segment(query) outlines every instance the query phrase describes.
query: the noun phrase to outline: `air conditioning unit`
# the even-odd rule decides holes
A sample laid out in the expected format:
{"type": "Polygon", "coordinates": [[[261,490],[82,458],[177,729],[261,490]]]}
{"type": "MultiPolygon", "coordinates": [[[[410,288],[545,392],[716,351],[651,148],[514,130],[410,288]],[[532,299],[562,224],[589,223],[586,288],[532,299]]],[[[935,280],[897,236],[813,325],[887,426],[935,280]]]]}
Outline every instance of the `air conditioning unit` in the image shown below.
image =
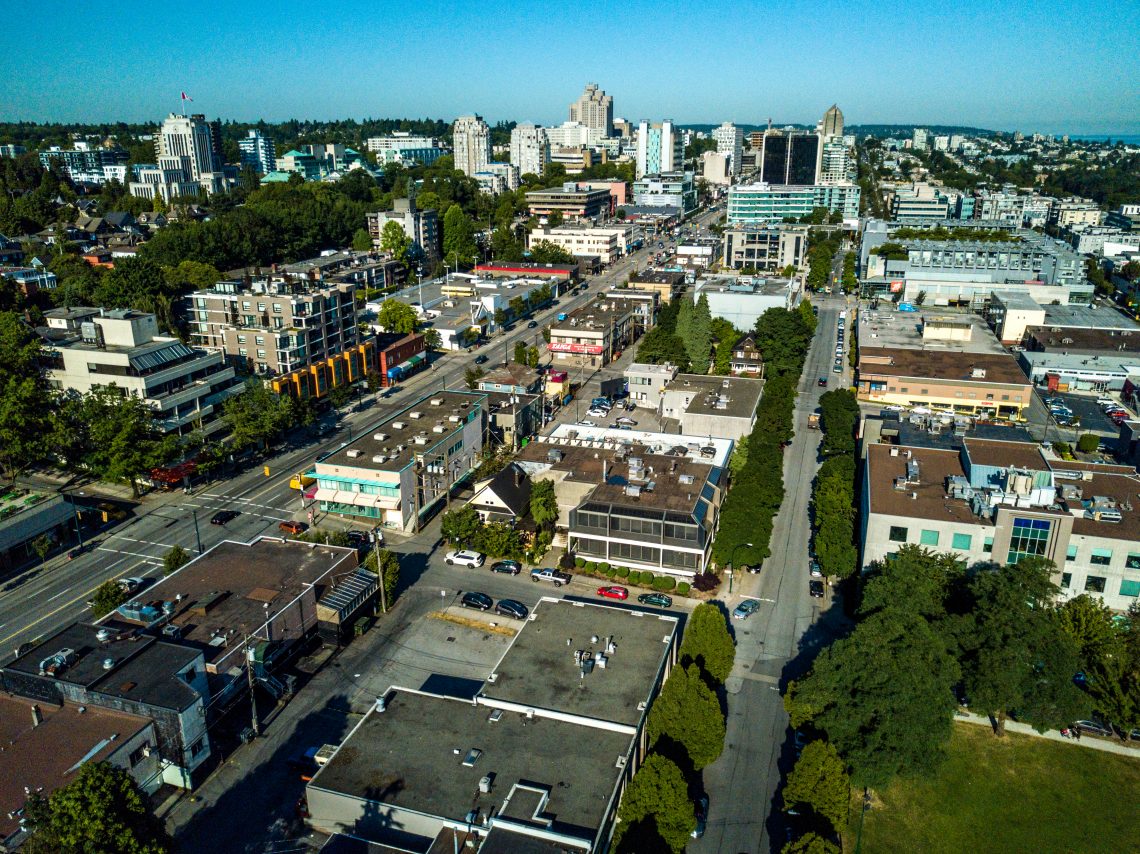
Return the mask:
{"type": "Polygon", "coordinates": [[[400,421],[396,421],[392,423],[392,427],[397,430],[401,430],[407,427],[406,422],[400,421]]]}
{"type": "Polygon", "coordinates": [[[373,435],[374,440],[379,441],[385,441],[389,438],[388,434],[380,432],[373,435]]]}
{"type": "Polygon", "coordinates": [[[414,419],[412,420],[418,419],[422,417],[421,413],[417,411],[414,411],[409,414],[409,418],[414,419]]]}
{"type": "Polygon", "coordinates": [[[430,404],[433,406],[440,406],[444,404],[444,399],[439,397],[430,399],[430,404]]]}
{"type": "Polygon", "coordinates": [[[347,457],[351,459],[357,459],[363,455],[363,451],[359,449],[351,449],[346,452],[347,457]]]}

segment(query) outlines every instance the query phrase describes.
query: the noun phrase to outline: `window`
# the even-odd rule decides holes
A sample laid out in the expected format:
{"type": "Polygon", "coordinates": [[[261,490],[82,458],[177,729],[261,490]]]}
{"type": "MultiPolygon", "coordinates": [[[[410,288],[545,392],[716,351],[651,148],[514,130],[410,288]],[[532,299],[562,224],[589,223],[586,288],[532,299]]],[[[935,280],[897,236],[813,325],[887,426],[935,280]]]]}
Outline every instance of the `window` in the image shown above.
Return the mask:
{"type": "Polygon", "coordinates": [[[968,534],[958,533],[954,533],[952,539],[952,548],[960,550],[970,550],[972,546],[972,536],[968,534]]]}
{"type": "Polygon", "coordinates": [[[255,336],[255,344],[259,346],[263,346],[265,342],[264,336],[255,336]]]}
{"type": "Polygon", "coordinates": [[[1103,593],[1105,589],[1105,578],[1098,576],[1087,576],[1084,589],[1087,592],[1103,593]]]}
{"type": "Polygon", "coordinates": [[[135,767],[150,755],[151,747],[149,742],[141,745],[132,752],[129,757],[129,764],[131,768],[135,767]]]}
{"type": "Polygon", "coordinates": [[[1125,563],[1126,568],[1131,569],[1140,569],[1140,554],[1132,553],[1128,553],[1125,563]]]}
{"type": "Polygon", "coordinates": [[[1014,517],[1013,526],[1007,558],[1008,563],[1013,564],[1026,557],[1042,556],[1045,554],[1052,523],[1048,520],[1021,518],[1014,517]]]}
{"type": "Polygon", "coordinates": [[[240,348],[239,351],[239,355],[243,357],[247,357],[248,356],[248,352],[246,348],[240,348]]]}
{"type": "Polygon", "coordinates": [[[889,533],[889,540],[893,542],[907,542],[908,529],[904,527],[892,526],[891,525],[889,533]]]}
{"type": "Polygon", "coordinates": [[[1106,566],[1110,564],[1112,556],[1112,551],[1108,549],[1094,548],[1089,562],[1094,565],[1101,565],[1106,566]]]}
{"type": "Polygon", "coordinates": [[[263,312],[265,311],[265,306],[267,305],[263,302],[259,302],[257,306],[257,310],[263,312]]]}
{"type": "Polygon", "coordinates": [[[281,314],[282,310],[281,304],[277,303],[273,303],[273,312],[276,314],[281,314]]]}
{"type": "Polygon", "coordinates": [[[1120,593],[1123,596],[1136,597],[1140,596],[1140,581],[1134,580],[1124,580],[1121,582],[1120,593]]]}
{"type": "Polygon", "coordinates": [[[248,301],[243,301],[242,304],[242,309],[248,311],[251,307],[251,303],[248,301]]]}
{"type": "Polygon", "coordinates": [[[1070,544],[1067,549],[1066,557],[1066,561],[1075,561],[1077,558],[1077,546],[1074,544],[1070,544]]]}
{"type": "Polygon", "coordinates": [[[1071,589],[1072,573],[1067,572],[1062,574],[1060,586],[1062,590],[1067,590],[1071,589]]]}
{"type": "Polygon", "coordinates": [[[258,349],[260,350],[257,350],[257,358],[262,359],[266,358],[266,351],[262,349],[258,349]]]}
{"type": "Polygon", "coordinates": [[[920,535],[920,545],[937,546],[939,542],[939,531],[923,529],[920,535]]]}
{"type": "Polygon", "coordinates": [[[192,745],[190,750],[191,757],[196,757],[202,754],[206,750],[205,739],[200,739],[192,745]]]}
{"type": "Polygon", "coordinates": [[[983,551],[987,553],[991,553],[993,546],[993,537],[984,537],[983,551]]]}
{"type": "Polygon", "coordinates": [[[239,344],[243,344],[247,343],[246,340],[246,336],[242,335],[238,335],[237,340],[239,344]]]}

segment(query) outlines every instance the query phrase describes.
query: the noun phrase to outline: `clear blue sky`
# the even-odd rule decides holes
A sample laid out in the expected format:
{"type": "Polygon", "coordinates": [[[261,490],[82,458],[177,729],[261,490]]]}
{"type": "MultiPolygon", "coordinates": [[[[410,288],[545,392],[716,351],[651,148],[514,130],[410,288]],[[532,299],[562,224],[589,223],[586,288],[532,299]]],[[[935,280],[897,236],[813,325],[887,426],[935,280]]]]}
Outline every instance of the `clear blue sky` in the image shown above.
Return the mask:
{"type": "Polygon", "coordinates": [[[615,114],[630,119],[671,117],[679,122],[813,122],[835,101],[850,123],[966,124],[997,129],[1066,133],[1140,133],[1140,69],[1134,54],[1140,14],[1138,0],[1089,2],[953,2],[722,0],[707,2],[441,2],[437,0],[343,0],[339,2],[121,2],[91,9],[53,0],[41,0],[0,30],[0,120],[155,121],[178,107],[182,89],[193,97],[195,110],[226,119],[430,117],[448,120],[470,111],[488,118],[560,122],[586,82],[595,80],[614,98],[615,114]]]}

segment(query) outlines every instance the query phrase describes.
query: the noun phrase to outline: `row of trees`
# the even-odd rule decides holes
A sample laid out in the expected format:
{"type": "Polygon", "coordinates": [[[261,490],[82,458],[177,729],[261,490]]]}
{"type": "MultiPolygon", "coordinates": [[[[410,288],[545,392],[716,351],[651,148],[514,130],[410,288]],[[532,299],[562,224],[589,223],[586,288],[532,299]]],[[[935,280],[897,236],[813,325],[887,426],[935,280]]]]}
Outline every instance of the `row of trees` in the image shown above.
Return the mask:
{"type": "Polygon", "coordinates": [[[718,758],[723,751],[726,731],[722,686],[732,671],[736,645],[728,631],[724,613],[716,604],[704,603],[697,606],[687,622],[678,662],[652,704],[646,726],[650,753],[627,786],[620,803],[613,844],[617,852],[683,851],[696,824],[694,801],[702,790],[700,771],[718,758]]]}
{"type": "Polygon", "coordinates": [[[831,277],[832,261],[840,246],[841,236],[838,231],[826,231],[822,229],[812,229],[809,235],[809,245],[807,256],[809,270],[806,282],[808,290],[815,292],[822,291],[831,286],[831,277]]]}
{"type": "Polygon", "coordinates": [[[812,498],[815,527],[815,554],[826,576],[845,578],[856,570],[858,556],[855,540],[855,525],[857,510],[855,498],[855,480],[857,468],[855,457],[855,428],[860,414],[853,390],[837,389],[826,393],[820,398],[821,428],[823,435],[820,452],[826,457],[816,476],[812,498]]]}

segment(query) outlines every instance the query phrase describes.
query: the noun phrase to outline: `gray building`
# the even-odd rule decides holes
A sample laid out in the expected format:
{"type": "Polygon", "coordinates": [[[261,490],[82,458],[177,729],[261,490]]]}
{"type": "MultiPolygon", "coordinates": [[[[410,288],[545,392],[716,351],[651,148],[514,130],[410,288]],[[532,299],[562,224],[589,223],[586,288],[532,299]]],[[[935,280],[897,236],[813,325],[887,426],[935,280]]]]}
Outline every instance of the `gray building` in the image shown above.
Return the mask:
{"type": "Polygon", "coordinates": [[[375,248],[379,249],[381,245],[383,228],[390,221],[397,222],[412,241],[415,250],[429,266],[441,260],[441,231],[437,213],[434,209],[421,210],[416,207],[414,198],[396,199],[393,203],[393,210],[367,212],[366,217],[367,227],[375,248]]]}
{"type": "Polygon", "coordinates": [[[662,389],[659,412],[663,417],[679,420],[682,434],[738,440],[750,434],[755,423],[756,408],[759,402],[764,384],[763,380],[754,379],[687,374],[679,374],[662,389]]]}
{"type": "Polygon", "coordinates": [[[750,268],[765,272],[777,272],[791,265],[800,270],[804,269],[810,226],[785,224],[730,226],[724,230],[723,239],[722,266],[734,269],[750,268]]]}

